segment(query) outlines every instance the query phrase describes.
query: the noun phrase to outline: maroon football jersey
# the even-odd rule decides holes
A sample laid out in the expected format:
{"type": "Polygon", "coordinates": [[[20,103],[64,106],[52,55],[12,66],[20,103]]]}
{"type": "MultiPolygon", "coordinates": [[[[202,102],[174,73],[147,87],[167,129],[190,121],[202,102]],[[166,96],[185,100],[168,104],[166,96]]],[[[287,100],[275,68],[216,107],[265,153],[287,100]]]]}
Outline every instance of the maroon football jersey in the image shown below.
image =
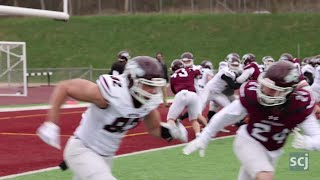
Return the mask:
{"type": "Polygon", "coordinates": [[[270,151],[279,149],[279,148],[283,147],[288,135],[294,127],[304,121],[307,116],[311,114],[314,108],[314,101],[311,97],[309,92],[303,89],[296,89],[289,97],[288,101],[283,105],[276,107],[269,107],[260,105],[258,101],[256,92],[257,86],[257,81],[249,81],[242,85],[240,89],[240,100],[242,104],[247,110],[250,120],[248,123],[247,128],[248,133],[250,136],[258,141],[270,151]]]}
{"type": "Polygon", "coordinates": [[[201,73],[199,69],[194,69],[191,67],[189,68],[183,68],[179,69],[172,74],[170,79],[170,83],[172,91],[175,94],[182,90],[186,90],[194,92],[196,92],[195,87],[194,81],[197,76],[201,75],[201,73]]]}
{"type": "Polygon", "coordinates": [[[254,68],[254,72],[253,73],[249,78],[249,80],[257,80],[259,75],[260,75],[260,70],[257,64],[256,63],[252,63],[248,64],[248,65],[244,67],[244,71],[245,69],[254,68]]]}

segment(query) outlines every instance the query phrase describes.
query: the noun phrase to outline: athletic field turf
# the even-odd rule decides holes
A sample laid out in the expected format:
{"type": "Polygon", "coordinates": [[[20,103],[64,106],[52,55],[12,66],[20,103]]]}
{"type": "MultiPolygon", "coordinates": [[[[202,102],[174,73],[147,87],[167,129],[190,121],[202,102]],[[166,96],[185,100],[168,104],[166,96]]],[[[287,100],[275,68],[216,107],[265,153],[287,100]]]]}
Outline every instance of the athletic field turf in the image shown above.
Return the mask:
{"type": "MultiPolygon", "coordinates": [[[[232,147],[233,137],[226,137],[211,142],[206,152],[206,156],[204,158],[200,158],[197,153],[188,156],[182,155],[182,149],[185,145],[179,145],[171,148],[167,148],[144,152],[140,154],[134,154],[126,156],[117,157],[114,162],[113,173],[119,180],[181,180],[189,179],[206,180],[212,179],[219,180],[225,180],[236,179],[238,173],[239,163],[233,154],[232,147]]],[[[285,148],[285,152],[278,163],[276,175],[276,179],[301,180],[301,179],[314,180],[318,180],[320,176],[320,152],[309,152],[309,169],[306,171],[295,171],[289,170],[289,153],[296,152],[304,152],[292,148],[290,139],[285,148]]],[[[70,171],[51,170],[45,172],[37,173],[30,175],[21,176],[11,179],[22,180],[56,180],[73,179],[70,171]]]]}

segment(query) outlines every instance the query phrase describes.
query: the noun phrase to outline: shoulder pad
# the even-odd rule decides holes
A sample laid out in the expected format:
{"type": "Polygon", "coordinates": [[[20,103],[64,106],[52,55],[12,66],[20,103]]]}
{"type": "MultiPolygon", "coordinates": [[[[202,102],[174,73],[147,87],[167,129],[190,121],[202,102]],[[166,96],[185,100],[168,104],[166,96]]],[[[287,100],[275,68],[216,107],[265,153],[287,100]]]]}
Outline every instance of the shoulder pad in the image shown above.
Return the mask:
{"type": "Polygon", "coordinates": [[[199,70],[203,68],[199,65],[195,65],[193,66],[192,67],[193,70],[199,70]]]}
{"type": "Polygon", "coordinates": [[[100,90],[100,91],[105,99],[110,100],[110,98],[119,98],[125,95],[126,94],[125,92],[127,89],[127,85],[125,79],[121,76],[104,75],[100,75],[100,77],[96,81],[100,90]]]}
{"type": "Polygon", "coordinates": [[[255,68],[253,67],[254,65],[254,63],[252,63],[248,64],[248,65],[244,67],[244,70],[251,68],[255,68]]]}
{"type": "Polygon", "coordinates": [[[202,74],[205,75],[209,75],[213,76],[214,75],[212,70],[205,68],[202,69],[202,74]]]}
{"type": "Polygon", "coordinates": [[[312,65],[306,64],[308,65],[303,66],[301,70],[302,74],[306,73],[304,72],[310,72],[308,73],[314,74],[314,70],[315,71],[314,67],[310,66],[312,65]]]}
{"type": "Polygon", "coordinates": [[[292,106],[291,105],[292,109],[291,111],[303,111],[303,113],[306,117],[307,116],[312,113],[315,105],[315,99],[310,91],[306,90],[308,89],[299,88],[294,91],[290,97],[290,99],[292,106]]]}
{"type": "Polygon", "coordinates": [[[252,80],[253,81],[248,81],[242,84],[239,91],[240,97],[239,96],[241,103],[245,106],[243,107],[248,107],[249,104],[253,104],[258,103],[257,98],[256,90],[258,85],[256,81],[252,80]]]}

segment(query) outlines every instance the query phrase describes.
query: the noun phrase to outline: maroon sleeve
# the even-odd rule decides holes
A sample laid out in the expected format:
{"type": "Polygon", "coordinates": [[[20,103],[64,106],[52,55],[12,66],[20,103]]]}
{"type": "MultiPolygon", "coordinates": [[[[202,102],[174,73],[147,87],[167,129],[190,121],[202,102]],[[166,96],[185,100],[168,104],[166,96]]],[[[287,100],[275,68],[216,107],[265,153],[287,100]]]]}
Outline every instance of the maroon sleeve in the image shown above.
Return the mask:
{"type": "Polygon", "coordinates": [[[251,80],[257,80],[259,75],[260,75],[260,70],[257,64],[255,63],[250,63],[250,64],[244,67],[244,71],[246,69],[253,68],[254,70],[253,74],[248,78],[251,80]]]}
{"type": "Polygon", "coordinates": [[[248,109],[249,109],[250,104],[256,103],[257,101],[256,88],[257,90],[257,82],[255,81],[248,81],[244,83],[243,83],[240,88],[240,101],[243,106],[248,109]]]}
{"type": "Polygon", "coordinates": [[[196,69],[196,71],[195,75],[196,73],[195,77],[200,76],[202,76],[202,74],[200,70],[198,69],[196,69]]]}

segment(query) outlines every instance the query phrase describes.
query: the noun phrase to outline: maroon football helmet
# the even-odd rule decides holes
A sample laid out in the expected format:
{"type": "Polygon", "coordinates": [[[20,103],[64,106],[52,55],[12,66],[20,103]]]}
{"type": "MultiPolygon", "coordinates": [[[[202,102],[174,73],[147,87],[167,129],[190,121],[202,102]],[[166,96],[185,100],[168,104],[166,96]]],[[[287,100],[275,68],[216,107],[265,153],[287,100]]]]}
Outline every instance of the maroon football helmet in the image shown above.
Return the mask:
{"type": "Polygon", "coordinates": [[[165,79],[162,78],[164,74],[161,65],[155,58],[147,56],[138,56],[133,58],[126,64],[125,69],[123,74],[128,78],[129,89],[132,96],[143,104],[147,103],[150,100],[156,98],[161,98],[161,87],[165,85],[166,83],[165,79]],[[157,89],[156,93],[150,93],[144,90],[144,86],[153,87],[157,89]]]}
{"type": "Polygon", "coordinates": [[[287,100],[287,95],[291,93],[299,82],[299,71],[293,64],[288,61],[278,61],[268,68],[268,69],[265,73],[261,73],[258,79],[257,95],[259,103],[265,106],[274,106],[284,104],[287,100]]]}
{"type": "Polygon", "coordinates": [[[252,54],[250,53],[246,53],[248,54],[243,55],[242,60],[242,64],[243,62],[244,66],[246,66],[251,63],[256,61],[256,57],[252,54]]]}
{"type": "Polygon", "coordinates": [[[213,66],[211,62],[209,60],[206,60],[202,61],[200,65],[201,65],[202,68],[205,68],[213,70],[213,66]]]}
{"type": "Polygon", "coordinates": [[[184,68],[184,66],[183,62],[179,59],[176,59],[172,61],[171,66],[171,71],[173,72],[179,69],[184,68]]]}

